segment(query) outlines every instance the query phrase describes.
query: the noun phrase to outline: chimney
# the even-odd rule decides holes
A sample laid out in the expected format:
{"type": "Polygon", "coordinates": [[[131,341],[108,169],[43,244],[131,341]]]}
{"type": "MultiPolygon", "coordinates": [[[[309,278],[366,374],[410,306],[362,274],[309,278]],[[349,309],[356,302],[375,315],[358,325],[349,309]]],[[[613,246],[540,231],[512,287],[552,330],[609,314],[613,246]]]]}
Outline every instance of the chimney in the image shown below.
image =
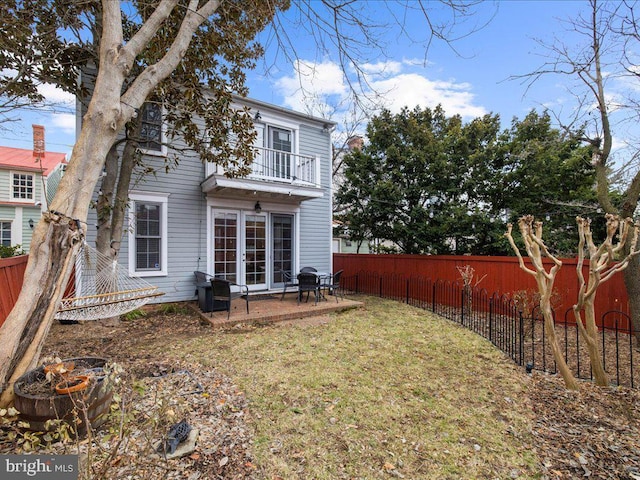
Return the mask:
{"type": "Polygon", "coordinates": [[[349,151],[357,150],[361,150],[364,144],[364,139],[360,136],[356,135],[351,137],[347,140],[347,144],[349,151]]]}

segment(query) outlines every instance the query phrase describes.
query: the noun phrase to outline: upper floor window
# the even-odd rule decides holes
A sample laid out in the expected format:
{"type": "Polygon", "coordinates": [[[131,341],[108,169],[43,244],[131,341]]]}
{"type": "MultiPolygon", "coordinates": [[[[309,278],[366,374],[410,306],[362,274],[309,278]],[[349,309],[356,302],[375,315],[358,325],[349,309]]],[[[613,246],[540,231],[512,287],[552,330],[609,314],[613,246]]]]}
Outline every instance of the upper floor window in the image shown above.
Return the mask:
{"type": "Polygon", "coordinates": [[[12,199],[23,201],[34,200],[34,175],[22,173],[12,173],[12,199]]]}
{"type": "Polygon", "coordinates": [[[5,246],[11,246],[11,221],[0,221],[0,245],[5,246]]]}
{"type": "Polygon", "coordinates": [[[292,132],[288,130],[280,128],[273,127],[269,127],[270,137],[270,143],[269,147],[275,150],[292,153],[292,132]]]}
{"type": "Polygon", "coordinates": [[[139,144],[141,148],[149,152],[165,153],[164,144],[162,106],[157,103],[145,103],[142,108],[142,122],[140,136],[141,138],[139,144]]]}

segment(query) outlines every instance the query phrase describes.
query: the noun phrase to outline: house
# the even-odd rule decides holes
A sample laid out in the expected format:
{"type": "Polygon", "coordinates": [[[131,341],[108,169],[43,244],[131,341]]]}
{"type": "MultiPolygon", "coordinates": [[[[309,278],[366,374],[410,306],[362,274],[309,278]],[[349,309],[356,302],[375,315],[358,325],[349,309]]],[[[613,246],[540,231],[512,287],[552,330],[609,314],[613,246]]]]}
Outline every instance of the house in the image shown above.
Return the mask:
{"type": "Polygon", "coordinates": [[[55,152],[45,152],[42,157],[35,157],[32,150],[0,146],[0,245],[9,246],[20,245],[24,251],[28,251],[32,234],[33,226],[39,221],[42,211],[46,210],[48,202],[52,199],[67,163],[66,154],[55,152]]]}
{"type": "Polygon", "coordinates": [[[370,248],[369,241],[365,240],[352,240],[348,227],[349,226],[345,226],[343,222],[334,219],[332,224],[333,230],[333,245],[332,249],[333,253],[357,253],[366,254],[371,253],[370,248]]]}
{"type": "MultiPolygon", "coordinates": [[[[304,266],[313,266],[319,271],[332,271],[331,180],[331,122],[259,101],[236,97],[236,107],[250,107],[257,135],[255,146],[257,154],[250,175],[240,178],[228,178],[217,164],[203,164],[197,155],[174,149],[164,141],[161,115],[144,113],[143,131],[145,135],[144,161],[158,168],[158,175],[148,175],[131,187],[128,206],[129,224],[124,232],[119,261],[131,277],[143,277],[166,294],[159,300],[165,302],[192,300],[194,296],[195,271],[201,271],[248,286],[251,293],[281,291],[284,283],[281,271],[296,273],[304,266]],[[179,166],[166,172],[163,168],[165,158],[173,152],[180,155],[179,166]]],[[[88,228],[87,239],[93,241],[95,229],[88,228]]],[[[95,212],[91,212],[88,224],[95,223],[95,212]]]]}

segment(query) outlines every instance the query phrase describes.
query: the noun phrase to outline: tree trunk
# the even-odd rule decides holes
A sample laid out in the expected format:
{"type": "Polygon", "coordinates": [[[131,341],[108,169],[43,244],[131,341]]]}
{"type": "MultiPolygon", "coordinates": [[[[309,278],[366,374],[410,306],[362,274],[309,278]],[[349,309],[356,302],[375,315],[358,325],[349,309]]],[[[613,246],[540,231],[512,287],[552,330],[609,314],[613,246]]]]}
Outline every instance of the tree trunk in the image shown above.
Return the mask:
{"type": "Polygon", "coordinates": [[[584,301],[583,309],[585,313],[584,323],[580,310],[574,308],[574,316],[581,336],[586,344],[591,366],[593,377],[596,385],[605,387],[609,385],[609,379],[604,368],[598,340],[598,328],[595,321],[594,295],[584,301]]]}
{"type": "Polygon", "coordinates": [[[640,257],[636,256],[629,262],[629,265],[624,272],[624,281],[626,288],[629,302],[629,306],[631,321],[631,327],[636,339],[636,349],[640,350],[640,257]]]}
{"type": "MultiPolygon", "coordinates": [[[[137,149],[137,143],[135,139],[139,138],[142,124],[139,116],[130,121],[133,125],[131,129],[133,138],[129,138],[125,143],[121,159],[118,154],[118,142],[112,146],[106,158],[105,167],[105,172],[102,177],[100,192],[97,203],[98,230],[96,237],[96,249],[103,257],[109,259],[105,271],[111,271],[110,265],[118,259],[122,237],[130,183],[136,161],[137,149]]],[[[120,321],[120,316],[98,320],[103,326],[117,326],[120,321]]]]}
{"type": "Polygon", "coordinates": [[[20,295],[13,309],[0,329],[0,384],[2,388],[0,408],[10,404],[13,397],[13,384],[17,378],[30,369],[34,368],[61,298],[71,274],[73,263],[83,237],[89,204],[107,153],[114,142],[117,132],[116,124],[119,110],[103,108],[99,101],[96,106],[87,113],[81,134],[74,148],[66,173],[62,178],[48,213],[44,215],[34,231],[31,243],[29,258],[20,295]]]}
{"type": "Polygon", "coordinates": [[[540,300],[540,307],[543,314],[545,325],[545,331],[559,372],[563,378],[566,388],[572,390],[579,390],[579,385],[567,364],[564,355],[557,338],[554,320],[550,302],[551,295],[553,288],[553,281],[547,282],[542,272],[537,272],[536,279],[538,285],[538,289],[541,295],[540,300]]]}

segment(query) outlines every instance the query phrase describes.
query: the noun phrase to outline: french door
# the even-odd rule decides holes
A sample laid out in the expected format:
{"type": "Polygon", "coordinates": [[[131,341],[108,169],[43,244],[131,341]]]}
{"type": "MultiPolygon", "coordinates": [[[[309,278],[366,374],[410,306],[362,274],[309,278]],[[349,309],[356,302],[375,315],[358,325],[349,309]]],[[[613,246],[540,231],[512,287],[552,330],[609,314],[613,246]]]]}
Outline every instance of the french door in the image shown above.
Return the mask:
{"type": "Polygon", "coordinates": [[[236,283],[247,285],[250,290],[264,290],[279,286],[283,280],[281,271],[294,272],[294,217],[290,214],[281,214],[255,213],[254,211],[213,209],[213,274],[236,283]]]}
{"type": "Polygon", "coordinates": [[[267,215],[248,211],[213,210],[213,271],[215,275],[233,282],[246,285],[252,290],[263,290],[267,288],[267,215]]]}

